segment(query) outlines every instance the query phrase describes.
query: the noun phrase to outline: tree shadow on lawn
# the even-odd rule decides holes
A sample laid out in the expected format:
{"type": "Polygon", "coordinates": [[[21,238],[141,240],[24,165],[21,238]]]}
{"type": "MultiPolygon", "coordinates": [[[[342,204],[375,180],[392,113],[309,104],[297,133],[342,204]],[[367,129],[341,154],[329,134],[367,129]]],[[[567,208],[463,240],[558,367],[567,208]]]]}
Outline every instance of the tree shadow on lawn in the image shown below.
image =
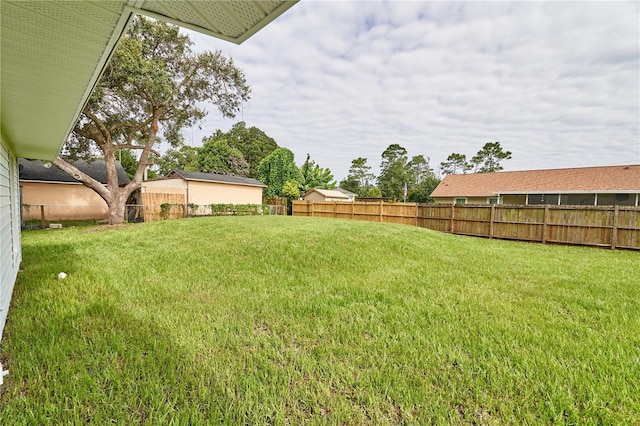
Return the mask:
{"type": "Polygon", "coordinates": [[[28,245],[14,290],[0,355],[0,360],[11,372],[4,385],[0,387],[0,417],[3,424],[48,424],[51,420],[59,424],[68,424],[94,422],[107,424],[113,422],[163,424],[179,411],[201,410],[214,403],[217,410],[232,405],[233,401],[225,397],[215,377],[203,377],[191,357],[187,356],[176,341],[171,329],[150,318],[137,318],[135,309],[130,309],[110,283],[87,274],[83,264],[87,258],[78,254],[78,245],[38,243],[28,245]],[[203,400],[197,391],[205,386],[215,393],[215,400],[203,400]],[[68,275],[67,279],[56,279],[60,271],[68,275]]]}
{"type": "MultiPolygon", "coordinates": [[[[194,411],[210,411],[209,418],[215,418],[215,411],[234,404],[219,387],[216,377],[203,377],[190,357],[186,355],[172,337],[172,331],[149,320],[140,319],[101,296],[87,304],[60,312],[44,313],[38,316],[16,314],[3,352],[12,373],[0,395],[0,418],[5,418],[8,424],[46,424],[51,420],[59,424],[90,423],[106,424],[112,422],[162,424],[175,417],[187,418],[194,411]],[[203,389],[208,391],[204,394],[198,394],[203,389]]],[[[31,297],[26,293],[18,297],[31,297]]]]}

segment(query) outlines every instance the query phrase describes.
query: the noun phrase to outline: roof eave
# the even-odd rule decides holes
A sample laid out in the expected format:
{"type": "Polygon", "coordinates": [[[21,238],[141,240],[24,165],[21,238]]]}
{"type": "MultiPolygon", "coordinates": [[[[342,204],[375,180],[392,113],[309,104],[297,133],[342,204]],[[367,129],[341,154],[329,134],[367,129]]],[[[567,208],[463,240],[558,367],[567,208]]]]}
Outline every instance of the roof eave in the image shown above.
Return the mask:
{"type": "MultiPolygon", "coordinates": [[[[100,77],[129,22],[135,14],[142,14],[164,20],[186,28],[237,44],[241,44],[257,32],[276,19],[300,0],[287,0],[270,10],[260,7],[266,14],[251,27],[244,26],[245,30],[240,32],[237,37],[230,36],[177,19],[171,18],[145,9],[146,0],[121,0],[122,6],[122,11],[110,35],[102,40],[107,40],[99,58],[95,63],[95,67],[90,63],[89,68],[93,67],[93,73],[83,73],[77,84],[78,94],[82,93],[80,97],[73,96],[74,102],[67,102],[65,108],[59,108],[59,117],[55,117],[59,125],[54,128],[44,121],[41,126],[46,129],[46,133],[41,130],[26,133],[15,130],[26,124],[24,117],[28,117],[32,123],[34,117],[43,116],[54,118],[45,111],[28,111],[24,108],[15,115],[19,118],[13,120],[8,120],[8,115],[3,110],[1,128],[3,142],[10,147],[17,157],[47,160],[51,161],[57,156],[65,144],[100,77]]],[[[3,78],[2,85],[10,83],[9,78],[3,78]]]]}
{"type": "Polygon", "coordinates": [[[184,180],[189,181],[203,182],[210,183],[226,184],[237,185],[266,188],[266,185],[262,184],[240,183],[242,182],[233,182],[218,180],[201,179],[193,178],[185,178],[183,177],[184,180]]]}
{"type": "Polygon", "coordinates": [[[172,18],[168,16],[139,7],[126,7],[136,13],[139,13],[152,18],[162,20],[191,30],[236,44],[241,44],[277,18],[298,2],[300,0],[288,0],[276,8],[255,25],[237,37],[233,37],[225,35],[219,32],[212,31],[206,28],[172,18]]]}
{"type": "Polygon", "coordinates": [[[544,195],[549,194],[585,194],[608,193],[640,193],[640,189],[608,190],[590,189],[588,190],[556,190],[534,191],[504,191],[496,192],[496,195],[513,195],[536,194],[544,195]]]}
{"type": "MultiPolygon", "coordinates": [[[[212,183],[231,184],[247,186],[266,188],[267,186],[261,183],[255,184],[250,183],[232,182],[220,180],[208,179],[202,179],[187,177],[180,173],[180,170],[173,170],[166,176],[169,176],[174,173],[182,179],[186,181],[190,181],[207,182],[212,183]]],[[[163,179],[173,179],[167,177],[163,179]]]]}

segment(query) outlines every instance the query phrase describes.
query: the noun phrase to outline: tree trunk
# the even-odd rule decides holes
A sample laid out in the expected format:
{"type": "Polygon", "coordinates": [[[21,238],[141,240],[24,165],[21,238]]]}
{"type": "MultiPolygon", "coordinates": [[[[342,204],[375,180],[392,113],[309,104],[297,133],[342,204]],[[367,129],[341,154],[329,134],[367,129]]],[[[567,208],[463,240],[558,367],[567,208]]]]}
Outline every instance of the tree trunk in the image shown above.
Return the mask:
{"type": "Polygon", "coordinates": [[[120,224],[124,223],[125,219],[126,205],[126,198],[122,197],[122,194],[118,194],[118,196],[113,197],[112,201],[109,205],[109,223],[112,225],[120,224]]]}

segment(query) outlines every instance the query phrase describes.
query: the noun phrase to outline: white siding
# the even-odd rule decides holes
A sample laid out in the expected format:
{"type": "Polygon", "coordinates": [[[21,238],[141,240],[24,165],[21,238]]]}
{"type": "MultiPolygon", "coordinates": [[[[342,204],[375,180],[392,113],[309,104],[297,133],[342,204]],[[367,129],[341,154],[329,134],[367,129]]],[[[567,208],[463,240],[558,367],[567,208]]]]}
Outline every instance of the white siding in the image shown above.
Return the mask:
{"type": "Polygon", "coordinates": [[[20,224],[19,213],[19,192],[17,163],[11,152],[0,137],[0,342],[2,337],[2,333],[5,325],[12,293],[21,258],[20,224]]]}

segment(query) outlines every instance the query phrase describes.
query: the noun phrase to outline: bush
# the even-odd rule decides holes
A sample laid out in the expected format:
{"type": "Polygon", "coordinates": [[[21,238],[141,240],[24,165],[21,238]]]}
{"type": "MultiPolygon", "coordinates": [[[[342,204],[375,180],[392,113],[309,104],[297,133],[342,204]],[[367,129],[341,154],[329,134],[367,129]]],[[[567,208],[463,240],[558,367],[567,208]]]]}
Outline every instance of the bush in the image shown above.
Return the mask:
{"type": "Polygon", "coordinates": [[[240,215],[244,216],[249,215],[261,215],[263,210],[262,205],[256,204],[210,204],[212,216],[233,215],[240,215]]]}

